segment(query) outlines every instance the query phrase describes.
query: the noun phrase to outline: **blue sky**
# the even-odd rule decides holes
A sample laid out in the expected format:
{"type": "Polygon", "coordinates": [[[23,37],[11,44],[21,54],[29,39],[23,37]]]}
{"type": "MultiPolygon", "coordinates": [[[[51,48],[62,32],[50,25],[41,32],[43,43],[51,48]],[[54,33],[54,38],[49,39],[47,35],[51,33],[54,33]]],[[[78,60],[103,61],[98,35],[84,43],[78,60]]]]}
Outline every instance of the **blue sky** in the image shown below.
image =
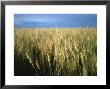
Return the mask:
{"type": "Polygon", "coordinates": [[[14,17],[14,27],[17,28],[52,28],[56,27],[61,28],[67,28],[82,27],[97,27],[97,15],[95,14],[15,14],[14,17]]]}

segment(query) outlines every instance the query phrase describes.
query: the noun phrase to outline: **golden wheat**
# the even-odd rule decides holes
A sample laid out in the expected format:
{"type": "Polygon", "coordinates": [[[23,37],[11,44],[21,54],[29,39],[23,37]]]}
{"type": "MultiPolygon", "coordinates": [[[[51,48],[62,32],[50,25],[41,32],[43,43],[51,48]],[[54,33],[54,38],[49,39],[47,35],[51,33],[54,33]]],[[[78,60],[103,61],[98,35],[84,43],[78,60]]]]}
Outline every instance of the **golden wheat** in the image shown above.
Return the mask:
{"type": "MultiPolygon", "coordinates": [[[[14,46],[15,50],[15,56],[14,54],[15,59],[15,63],[18,67],[17,68],[19,70],[19,66],[23,66],[21,68],[25,65],[26,66],[28,67],[29,66],[25,64],[21,65],[21,62],[28,61],[36,71],[36,74],[39,76],[96,76],[97,74],[97,35],[96,28],[43,28],[29,29],[23,28],[25,29],[15,29],[15,42],[14,46]]],[[[16,66],[15,69],[16,70],[16,66]]]]}

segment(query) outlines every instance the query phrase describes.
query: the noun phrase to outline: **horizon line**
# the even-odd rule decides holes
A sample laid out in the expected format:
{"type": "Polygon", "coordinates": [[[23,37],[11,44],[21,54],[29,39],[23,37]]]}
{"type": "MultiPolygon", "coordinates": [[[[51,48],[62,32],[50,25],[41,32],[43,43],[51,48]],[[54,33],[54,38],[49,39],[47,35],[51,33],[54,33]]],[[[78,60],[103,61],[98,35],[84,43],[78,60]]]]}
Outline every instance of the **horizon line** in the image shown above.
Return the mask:
{"type": "Polygon", "coordinates": [[[62,29],[67,29],[80,28],[96,28],[97,30],[97,27],[35,27],[37,28],[33,27],[35,28],[30,27],[32,28],[22,27],[18,27],[20,28],[16,27],[13,29],[53,29],[57,28],[62,29]]]}

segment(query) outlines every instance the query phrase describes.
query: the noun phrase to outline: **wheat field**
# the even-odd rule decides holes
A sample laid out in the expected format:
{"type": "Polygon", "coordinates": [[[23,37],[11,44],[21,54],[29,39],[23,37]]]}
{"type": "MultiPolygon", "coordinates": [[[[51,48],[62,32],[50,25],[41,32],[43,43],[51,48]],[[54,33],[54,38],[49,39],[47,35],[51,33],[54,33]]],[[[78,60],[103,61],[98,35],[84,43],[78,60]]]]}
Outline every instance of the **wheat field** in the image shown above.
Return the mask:
{"type": "Polygon", "coordinates": [[[96,28],[15,28],[14,33],[14,75],[17,76],[97,76],[97,32],[96,28]]]}

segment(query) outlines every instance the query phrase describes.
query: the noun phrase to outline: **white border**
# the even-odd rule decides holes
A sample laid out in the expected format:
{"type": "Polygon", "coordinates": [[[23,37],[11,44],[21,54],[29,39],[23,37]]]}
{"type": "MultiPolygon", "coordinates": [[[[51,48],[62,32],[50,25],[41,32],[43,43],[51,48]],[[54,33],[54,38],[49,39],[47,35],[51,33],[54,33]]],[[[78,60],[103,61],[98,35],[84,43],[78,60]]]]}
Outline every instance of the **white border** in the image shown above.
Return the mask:
{"type": "Polygon", "coordinates": [[[106,83],[106,6],[104,5],[6,5],[5,12],[5,32],[5,53],[6,54],[5,57],[6,57],[5,62],[6,66],[5,73],[5,81],[6,85],[105,85],[106,83]],[[14,76],[14,14],[97,14],[97,76],[60,76],[24,76],[14,76]]]}

